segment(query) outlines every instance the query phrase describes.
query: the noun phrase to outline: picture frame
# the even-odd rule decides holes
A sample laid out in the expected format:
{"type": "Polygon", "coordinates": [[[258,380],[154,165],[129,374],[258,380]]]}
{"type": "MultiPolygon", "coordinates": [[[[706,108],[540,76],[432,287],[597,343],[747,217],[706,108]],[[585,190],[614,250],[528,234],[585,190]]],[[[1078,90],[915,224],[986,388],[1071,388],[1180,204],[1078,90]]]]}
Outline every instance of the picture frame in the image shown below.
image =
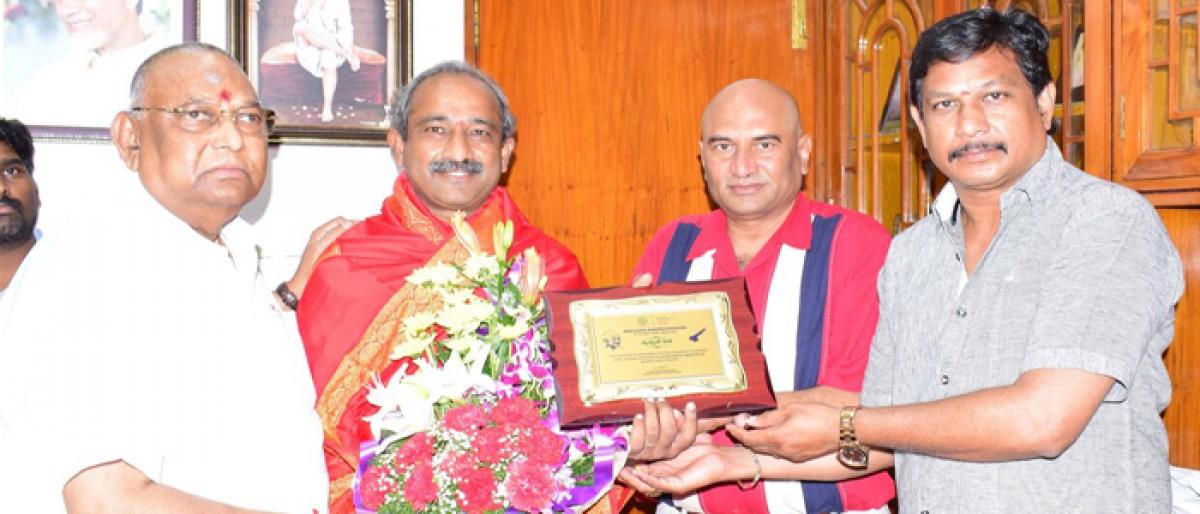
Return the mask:
{"type": "Polygon", "coordinates": [[[0,22],[0,116],[21,119],[37,141],[101,142],[110,140],[110,127],[114,114],[129,107],[129,89],[133,74],[144,59],[160,49],[181,42],[198,40],[199,0],[143,0],[126,12],[127,1],[113,0],[90,5],[45,3],[39,0],[19,0],[10,4],[0,22]]]}
{"type": "Polygon", "coordinates": [[[277,116],[272,142],[312,144],[332,144],[384,145],[386,137],[391,99],[396,89],[410,80],[412,56],[412,0],[229,0],[229,48],[245,69],[264,106],[275,111],[277,116]]]}

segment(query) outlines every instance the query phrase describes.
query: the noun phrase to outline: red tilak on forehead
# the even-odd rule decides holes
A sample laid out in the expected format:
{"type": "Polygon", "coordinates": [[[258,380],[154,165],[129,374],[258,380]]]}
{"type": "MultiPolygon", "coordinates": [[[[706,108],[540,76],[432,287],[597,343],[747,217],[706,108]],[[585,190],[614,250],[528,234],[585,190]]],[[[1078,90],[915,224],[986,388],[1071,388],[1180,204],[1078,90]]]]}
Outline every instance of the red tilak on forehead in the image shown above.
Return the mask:
{"type": "Polygon", "coordinates": [[[219,94],[219,98],[224,101],[229,101],[232,97],[232,93],[227,89],[222,89],[219,94]]]}

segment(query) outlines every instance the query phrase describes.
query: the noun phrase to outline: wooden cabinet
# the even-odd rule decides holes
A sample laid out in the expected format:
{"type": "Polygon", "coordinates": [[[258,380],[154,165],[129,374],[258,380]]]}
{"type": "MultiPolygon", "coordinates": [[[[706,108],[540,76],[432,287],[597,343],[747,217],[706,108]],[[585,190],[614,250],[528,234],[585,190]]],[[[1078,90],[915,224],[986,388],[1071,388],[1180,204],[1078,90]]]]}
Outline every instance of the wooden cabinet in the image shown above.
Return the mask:
{"type": "Polygon", "coordinates": [[[830,5],[829,68],[824,85],[837,108],[825,128],[833,135],[824,151],[829,155],[829,165],[813,193],[815,197],[868,213],[895,232],[914,223],[927,211],[932,195],[931,175],[922,171],[923,156],[919,133],[908,114],[908,71],[911,51],[921,31],[936,19],[935,1],[929,0],[907,2],[877,0],[864,2],[838,2],[830,5]]]}
{"type": "Polygon", "coordinates": [[[1149,0],[1127,0],[1120,2],[1120,15],[1113,18],[1115,87],[1114,179],[1142,192],[1158,206],[1200,206],[1200,71],[1197,66],[1197,6],[1195,1],[1149,0]]]}

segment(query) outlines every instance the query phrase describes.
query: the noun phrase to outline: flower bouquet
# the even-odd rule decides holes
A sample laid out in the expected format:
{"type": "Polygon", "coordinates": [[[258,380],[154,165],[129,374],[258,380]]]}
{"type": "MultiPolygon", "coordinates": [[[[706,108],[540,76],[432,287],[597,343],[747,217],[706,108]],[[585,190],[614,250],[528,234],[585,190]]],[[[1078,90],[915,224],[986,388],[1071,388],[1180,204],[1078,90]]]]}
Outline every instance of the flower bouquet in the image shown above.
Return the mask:
{"type": "Polygon", "coordinates": [[[433,301],[403,321],[403,336],[389,358],[406,361],[386,384],[375,378],[366,399],[380,410],[367,418],[376,440],[364,445],[354,487],[354,502],[359,511],[383,514],[432,513],[550,512],[581,511],[603,496],[612,484],[626,454],[624,437],[614,428],[596,426],[588,430],[562,431],[559,426],[541,294],[546,282],[541,258],[531,247],[512,259],[505,259],[514,234],[511,222],[497,223],[493,233],[494,255],[483,252],[472,230],[460,212],[451,219],[457,239],[470,255],[462,265],[439,262],[415,270],[406,281],[429,292],[433,301]]]}

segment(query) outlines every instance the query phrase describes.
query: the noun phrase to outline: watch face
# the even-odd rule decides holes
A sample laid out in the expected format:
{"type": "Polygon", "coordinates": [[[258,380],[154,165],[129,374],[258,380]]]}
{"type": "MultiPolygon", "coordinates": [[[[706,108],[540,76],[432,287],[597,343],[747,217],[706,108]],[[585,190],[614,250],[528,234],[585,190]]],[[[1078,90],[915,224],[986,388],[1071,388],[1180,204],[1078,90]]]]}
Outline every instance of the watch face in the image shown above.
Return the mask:
{"type": "Polygon", "coordinates": [[[837,453],[837,458],[839,462],[848,467],[857,469],[866,468],[868,460],[868,453],[862,446],[842,446],[837,453]]]}

